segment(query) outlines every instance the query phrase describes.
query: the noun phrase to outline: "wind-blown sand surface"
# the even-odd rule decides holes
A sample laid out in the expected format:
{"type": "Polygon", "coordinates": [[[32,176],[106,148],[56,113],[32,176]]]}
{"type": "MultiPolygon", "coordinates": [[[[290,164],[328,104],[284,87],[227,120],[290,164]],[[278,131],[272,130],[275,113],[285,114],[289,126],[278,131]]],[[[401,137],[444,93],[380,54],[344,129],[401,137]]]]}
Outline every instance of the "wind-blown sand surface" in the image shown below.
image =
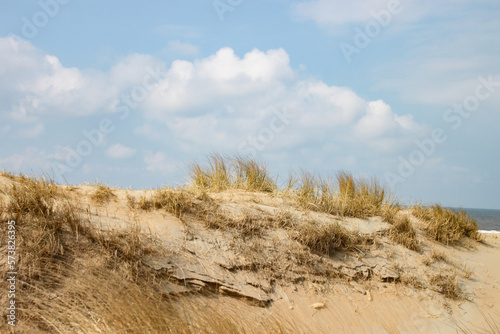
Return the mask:
{"type": "Polygon", "coordinates": [[[273,304],[272,309],[281,314],[285,314],[299,322],[308,324],[315,332],[328,333],[457,333],[457,327],[468,329],[472,333],[490,333],[487,319],[500,319],[500,239],[495,236],[486,236],[484,245],[478,245],[475,250],[447,248],[447,254],[449,258],[464,264],[473,272],[470,280],[462,281],[462,286],[468,295],[467,300],[457,301],[449,300],[428,290],[413,289],[394,284],[385,284],[382,289],[378,284],[366,284],[365,288],[368,293],[364,295],[348,285],[337,286],[334,293],[313,295],[303,290],[286,289],[286,298],[273,304]],[[325,307],[318,311],[309,306],[317,302],[324,303],[325,307]]]}
{"type": "MultiPolygon", "coordinates": [[[[306,333],[457,333],[458,328],[466,328],[476,334],[487,328],[487,320],[500,321],[500,240],[496,234],[485,235],[482,243],[470,240],[452,245],[444,245],[426,236],[420,228],[422,222],[412,217],[422,248],[420,252],[410,250],[388,239],[387,232],[390,226],[379,217],[364,219],[339,217],[297,208],[289,198],[270,194],[246,192],[237,190],[208,194],[220,207],[221,212],[230,217],[246,216],[249,222],[265,221],[268,225],[258,236],[238,234],[232,230],[207,228],[196,216],[180,216],[164,210],[141,210],[136,203],[153,196],[155,191],[113,190],[111,200],[97,203],[90,198],[97,188],[91,186],[65,187],[84,210],[84,218],[97,227],[106,230],[126,230],[136,223],[146,235],[151,235],[164,252],[145,256],[141,261],[149,270],[164,273],[161,293],[176,296],[202,293],[209,303],[223,304],[241,314],[242,319],[258,319],[265,316],[275,316],[293,324],[296,330],[306,333]],[[360,234],[370,240],[364,248],[322,256],[306,252],[281,225],[271,225],[279,217],[297,221],[314,221],[322,224],[339,223],[349,231],[360,234]],[[439,287],[429,279],[435,275],[449,275],[456,279],[462,291],[459,299],[445,297],[439,287]]],[[[0,176],[4,191],[17,181],[0,176]]],[[[5,191],[2,197],[6,202],[8,198],[5,191]]],[[[0,259],[3,268],[4,257],[0,259]]]]}

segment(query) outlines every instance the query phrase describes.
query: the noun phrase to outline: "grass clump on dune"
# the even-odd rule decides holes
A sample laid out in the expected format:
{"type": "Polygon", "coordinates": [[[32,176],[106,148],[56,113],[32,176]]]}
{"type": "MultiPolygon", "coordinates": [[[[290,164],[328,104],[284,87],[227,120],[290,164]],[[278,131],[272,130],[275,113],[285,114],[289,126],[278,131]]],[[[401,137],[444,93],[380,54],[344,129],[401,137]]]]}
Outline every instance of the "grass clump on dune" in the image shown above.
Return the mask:
{"type": "MultiPolygon", "coordinates": [[[[102,262],[109,268],[129,268],[123,278],[136,276],[141,257],[148,251],[141,242],[139,228],[131,228],[120,232],[112,231],[103,231],[94,226],[88,219],[81,217],[84,211],[65,189],[56,185],[54,181],[46,178],[28,177],[21,175],[14,179],[14,183],[6,187],[4,192],[8,199],[0,205],[0,215],[2,220],[15,220],[16,244],[16,265],[18,288],[21,298],[15,303],[19,311],[17,315],[20,323],[33,323],[33,328],[40,325],[39,329],[44,333],[47,325],[36,310],[33,301],[44,297],[39,295],[41,287],[55,292],[67,283],[62,280],[53,280],[53,276],[67,277],[66,265],[88,255],[94,263],[102,262]]],[[[6,235],[6,224],[1,224],[0,229],[1,235],[6,235]]],[[[64,303],[72,303],[70,299],[64,303]]],[[[49,297],[45,296],[45,302],[49,297]]]]}
{"type": "Polygon", "coordinates": [[[179,218],[184,214],[191,211],[194,206],[194,195],[186,190],[176,189],[165,188],[156,190],[150,197],[142,196],[136,204],[134,201],[132,205],[147,211],[153,209],[163,209],[179,218]]]}
{"type": "Polygon", "coordinates": [[[462,209],[458,212],[445,208],[438,204],[435,204],[429,207],[423,207],[419,205],[412,207],[411,211],[414,216],[424,221],[425,225],[423,230],[431,237],[438,241],[446,244],[456,242],[466,237],[468,237],[478,241],[482,239],[478,231],[477,222],[472,218],[462,209]]]}
{"type": "Polygon", "coordinates": [[[347,230],[339,224],[321,224],[313,222],[304,222],[290,232],[292,237],[293,238],[310,249],[314,253],[325,255],[331,255],[338,251],[351,251],[356,249],[365,244],[368,240],[368,238],[356,233],[347,230]]]}
{"type": "Polygon", "coordinates": [[[386,201],[385,190],[375,179],[355,179],[350,173],[344,172],[337,173],[335,180],[327,179],[317,178],[304,171],[298,178],[299,185],[296,190],[298,202],[304,207],[308,209],[340,216],[349,217],[365,218],[376,215],[380,215],[381,209],[386,201]]]}
{"type": "Polygon", "coordinates": [[[19,255],[21,259],[19,271],[29,279],[38,277],[42,268],[68,254],[73,252],[71,245],[77,240],[84,239],[107,249],[122,261],[137,261],[145,250],[140,243],[140,229],[135,225],[124,231],[104,231],[94,226],[92,222],[82,216],[83,211],[65,190],[55,184],[53,180],[42,178],[31,178],[24,176],[18,176],[16,182],[5,193],[10,197],[3,210],[3,215],[10,219],[15,220],[18,242],[23,247],[19,247],[19,255]]]}
{"type": "Polygon", "coordinates": [[[208,191],[218,192],[230,189],[243,189],[248,191],[265,192],[271,192],[278,188],[270,176],[266,165],[250,158],[246,158],[239,156],[225,157],[219,154],[213,154],[208,157],[208,162],[206,166],[201,165],[193,162],[190,166],[190,171],[189,175],[191,182],[196,188],[208,191]]]}
{"type": "Polygon", "coordinates": [[[240,156],[237,156],[232,159],[234,168],[236,175],[236,185],[250,191],[272,192],[278,188],[275,183],[271,178],[265,164],[249,158],[244,158],[240,156]]]}
{"type": "MultiPolygon", "coordinates": [[[[408,219],[397,217],[401,207],[393,202],[383,186],[374,178],[355,178],[352,174],[342,171],[337,173],[335,178],[321,178],[304,171],[297,177],[289,177],[285,193],[292,196],[302,208],[343,217],[352,217],[365,219],[374,216],[379,216],[392,225],[389,234],[391,239],[412,250],[420,250],[416,234],[408,219]]],[[[243,158],[239,156],[229,158],[214,154],[209,157],[206,167],[196,163],[191,165],[190,176],[192,183],[196,188],[215,192],[230,189],[243,189],[249,191],[256,191],[271,192],[279,189],[270,176],[265,165],[249,158],[243,158]]],[[[348,249],[348,244],[356,244],[354,235],[351,239],[342,237],[350,233],[340,230],[341,226],[314,227],[310,224],[305,224],[297,228],[307,230],[312,234],[321,238],[328,231],[332,233],[332,239],[326,242],[324,238],[318,241],[317,245],[307,236],[300,237],[303,243],[320,253],[327,253],[337,249],[348,249]]],[[[225,224],[228,222],[216,215],[211,215],[209,221],[209,226],[244,226],[241,224],[225,224]]]]}
{"type": "Polygon", "coordinates": [[[49,261],[64,254],[64,249],[62,239],[63,226],[68,223],[73,229],[76,219],[72,204],[65,200],[61,190],[55,185],[53,181],[42,178],[31,178],[20,175],[12,186],[6,192],[10,199],[3,210],[5,215],[16,222],[16,242],[21,246],[18,251],[22,259],[19,263],[19,272],[27,279],[39,276],[42,267],[49,261]]]}
{"type": "Polygon", "coordinates": [[[142,196],[136,204],[135,201],[132,205],[143,210],[162,209],[173,214],[178,218],[185,219],[185,215],[189,215],[193,218],[200,220],[205,226],[211,229],[228,229],[236,231],[243,236],[250,236],[261,235],[266,224],[262,220],[246,215],[238,217],[233,217],[224,212],[220,206],[215,200],[205,193],[198,195],[186,190],[165,188],[156,190],[150,197],[142,196]]]}
{"type": "Polygon", "coordinates": [[[231,187],[232,183],[230,172],[230,166],[224,157],[219,154],[212,154],[207,159],[209,163],[205,166],[201,165],[195,162],[190,165],[190,171],[189,176],[194,186],[200,189],[215,191],[221,191],[229,189],[231,187]]]}
{"type": "MultiPolygon", "coordinates": [[[[348,172],[339,172],[334,179],[327,178],[325,179],[316,177],[307,172],[302,172],[300,176],[296,178],[290,177],[285,192],[293,194],[299,204],[307,209],[345,217],[352,217],[365,218],[376,215],[382,215],[382,208],[390,204],[383,186],[375,178],[361,178],[357,179],[348,172]]],[[[204,191],[218,192],[230,189],[243,189],[247,191],[262,192],[272,192],[276,190],[280,190],[269,173],[265,165],[253,159],[239,156],[225,157],[219,154],[213,154],[208,157],[208,164],[204,166],[194,162],[190,166],[189,177],[193,186],[204,191]]]]}
{"type": "Polygon", "coordinates": [[[363,178],[356,180],[350,173],[344,172],[339,172],[337,175],[338,191],[338,202],[339,212],[341,216],[347,216],[365,218],[375,215],[379,215],[380,211],[385,200],[385,189],[380,185],[376,179],[369,179],[363,178]]]}
{"type": "Polygon", "coordinates": [[[389,238],[411,250],[420,251],[420,245],[415,231],[408,217],[400,215],[401,207],[387,196],[384,187],[380,185],[376,179],[370,178],[355,179],[349,172],[339,172],[334,180],[317,178],[306,172],[302,172],[298,179],[299,185],[296,189],[296,196],[300,205],[308,209],[344,217],[367,218],[373,216],[379,216],[391,225],[389,232],[389,238]]]}
{"type": "Polygon", "coordinates": [[[389,238],[394,241],[402,245],[411,250],[417,251],[421,251],[421,246],[417,238],[417,235],[415,230],[411,224],[409,217],[405,216],[398,216],[394,221],[391,226],[389,230],[389,238]]]}
{"type": "Polygon", "coordinates": [[[100,204],[104,204],[109,202],[112,198],[116,196],[110,187],[106,185],[100,184],[96,181],[95,186],[95,188],[94,192],[90,195],[90,197],[95,203],[100,204]]]}
{"type": "Polygon", "coordinates": [[[439,273],[430,277],[429,281],[431,285],[436,286],[440,293],[442,293],[445,297],[453,299],[458,300],[463,298],[463,292],[459,284],[456,274],[450,275],[446,275],[439,273]]]}

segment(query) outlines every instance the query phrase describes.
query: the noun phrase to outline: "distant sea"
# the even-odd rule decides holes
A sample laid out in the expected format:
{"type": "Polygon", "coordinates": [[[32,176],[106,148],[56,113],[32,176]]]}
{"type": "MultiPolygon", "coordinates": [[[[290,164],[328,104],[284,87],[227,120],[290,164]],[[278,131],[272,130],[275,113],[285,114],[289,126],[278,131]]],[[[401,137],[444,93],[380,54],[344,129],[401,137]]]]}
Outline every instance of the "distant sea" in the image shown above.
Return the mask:
{"type": "MultiPolygon", "coordinates": [[[[478,226],[479,230],[485,233],[489,232],[490,233],[496,233],[494,232],[500,233],[500,210],[488,209],[480,209],[464,208],[465,211],[473,218],[477,221],[478,226]]],[[[459,210],[460,209],[452,208],[455,210],[459,210]]]]}

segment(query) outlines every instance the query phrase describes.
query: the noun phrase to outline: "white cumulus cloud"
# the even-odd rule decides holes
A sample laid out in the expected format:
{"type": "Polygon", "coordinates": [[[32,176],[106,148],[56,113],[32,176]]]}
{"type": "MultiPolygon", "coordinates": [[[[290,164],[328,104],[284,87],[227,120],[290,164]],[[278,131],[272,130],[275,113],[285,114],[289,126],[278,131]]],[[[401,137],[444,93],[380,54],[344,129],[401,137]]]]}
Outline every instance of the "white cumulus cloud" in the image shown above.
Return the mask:
{"type": "Polygon", "coordinates": [[[107,72],[69,68],[62,65],[56,56],[45,54],[29,42],[18,40],[12,37],[0,38],[0,113],[5,113],[8,118],[15,121],[32,122],[39,120],[42,115],[54,113],[70,117],[87,115],[99,112],[110,112],[115,107],[121,94],[129,94],[132,87],[143,85],[144,79],[148,74],[147,68],[156,69],[161,61],[149,55],[132,54],[120,60],[107,72]]]}
{"type": "Polygon", "coordinates": [[[287,130],[268,134],[266,148],[284,149],[313,142],[333,142],[338,141],[358,143],[369,139],[372,147],[381,148],[390,141],[389,150],[396,149],[422,133],[423,129],[409,116],[398,115],[384,101],[367,101],[348,88],[329,85],[318,79],[299,79],[289,63],[289,56],[284,49],[269,50],[265,52],[255,49],[239,58],[231,48],[223,48],[211,56],[193,61],[175,61],[162,80],[144,102],[146,119],[150,122],[137,128],[136,132],[158,139],[158,130],[143,130],[158,128],[158,121],[176,141],[186,149],[195,146],[202,149],[235,150],[252,136],[265,135],[266,128],[276,125],[276,113],[285,112],[294,116],[283,124],[287,130]]]}
{"type": "MultiPolygon", "coordinates": [[[[4,127],[14,128],[9,122],[29,122],[25,135],[37,136],[44,132],[43,115],[52,114],[72,118],[98,113],[105,114],[111,112],[123,95],[129,95],[136,88],[148,84],[147,92],[135,106],[134,115],[140,123],[136,125],[135,134],[145,140],[163,141],[172,148],[187,151],[198,150],[235,151],[248,146],[270,152],[286,151],[306,146],[333,149],[344,146],[347,154],[350,146],[370,147],[385,151],[397,150],[421,134],[423,130],[409,115],[399,114],[383,101],[368,101],[349,88],[331,85],[314,78],[302,78],[290,65],[290,57],[284,49],[259,50],[255,49],[239,56],[229,47],[222,48],[212,55],[192,61],[180,60],[173,61],[170,66],[150,55],[132,54],[121,59],[107,71],[92,71],[64,67],[55,56],[45,54],[31,44],[10,38],[0,38],[0,118],[5,121],[4,127]],[[161,73],[150,80],[144,80],[153,71],[161,73]],[[253,138],[258,138],[258,144],[251,144],[253,138]]],[[[165,152],[148,151],[143,158],[148,170],[168,171],[173,168],[165,152]]],[[[108,148],[105,155],[114,159],[128,158],[137,153],[134,149],[118,144],[108,148]]]]}
{"type": "Polygon", "coordinates": [[[231,48],[223,48],[213,55],[193,62],[177,60],[173,62],[164,79],[151,94],[146,106],[150,114],[156,117],[166,117],[169,113],[201,107],[206,108],[220,103],[221,100],[250,97],[257,95],[265,96],[272,90],[277,90],[284,80],[291,79],[294,73],[289,64],[289,56],[283,49],[271,50],[264,52],[256,49],[246,54],[243,58],[239,58],[231,48]]]}

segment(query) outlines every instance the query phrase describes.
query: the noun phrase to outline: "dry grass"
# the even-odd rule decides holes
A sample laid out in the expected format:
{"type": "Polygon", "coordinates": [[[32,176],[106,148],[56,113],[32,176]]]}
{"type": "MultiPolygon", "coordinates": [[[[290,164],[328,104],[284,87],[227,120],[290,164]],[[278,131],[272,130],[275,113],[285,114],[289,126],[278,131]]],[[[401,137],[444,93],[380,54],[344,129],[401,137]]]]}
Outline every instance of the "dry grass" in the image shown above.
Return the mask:
{"type": "Polygon", "coordinates": [[[243,189],[248,191],[265,192],[271,192],[278,188],[270,176],[265,164],[249,158],[245,158],[237,155],[235,156],[225,157],[219,154],[213,154],[208,157],[207,165],[203,166],[197,163],[190,164],[190,171],[189,176],[192,184],[195,188],[210,191],[217,192],[232,189],[243,189]]]}
{"type": "Polygon", "coordinates": [[[7,190],[7,194],[10,198],[3,211],[8,218],[16,221],[17,243],[23,245],[18,252],[22,259],[19,263],[19,270],[25,279],[36,277],[40,274],[41,269],[46,263],[64,254],[64,249],[62,237],[63,225],[69,224],[73,229],[76,221],[74,209],[70,202],[64,199],[63,193],[52,181],[41,178],[30,178],[23,176],[19,176],[11,188],[7,190]]]}
{"type": "Polygon", "coordinates": [[[426,266],[430,266],[433,262],[431,258],[427,256],[423,256],[425,257],[422,257],[422,263],[426,266]]]}
{"type": "Polygon", "coordinates": [[[417,234],[411,224],[409,217],[405,216],[398,216],[394,221],[389,230],[389,237],[391,240],[400,244],[411,250],[417,251],[421,251],[421,246],[417,238],[417,234]]]}
{"type": "Polygon", "coordinates": [[[89,197],[96,203],[101,205],[107,203],[113,198],[116,196],[110,187],[106,185],[100,184],[96,181],[95,185],[95,189],[93,193],[89,197]]]}
{"type": "Polygon", "coordinates": [[[304,223],[297,225],[296,228],[290,231],[291,236],[296,240],[310,249],[314,253],[325,255],[331,255],[338,251],[350,251],[358,249],[367,243],[370,240],[366,237],[356,233],[348,231],[343,227],[337,223],[320,224],[315,222],[304,222],[304,223]]]}
{"type": "Polygon", "coordinates": [[[230,172],[230,166],[224,157],[219,154],[213,154],[208,157],[208,162],[207,166],[203,166],[197,163],[192,163],[190,166],[190,173],[189,175],[194,186],[200,189],[215,191],[221,191],[229,189],[232,183],[230,172]]]}
{"type": "Polygon", "coordinates": [[[381,206],[379,214],[383,219],[383,220],[392,225],[396,223],[400,216],[400,213],[402,209],[401,205],[396,202],[392,200],[389,199],[381,206]]]}
{"type": "MultiPolygon", "coordinates": [[[[210,298],[194,296],[171,299],[162,297],[152,283],[156,278],[140,264],[144,255],[153,252],[138,225],[122,230],[102,231],[78,205],[71,195],[48,179],[3,175],[16,182],[7,192],[9,202],[0,207],[3,216],[18,222],[19,267],[22,294],[20,319],[26,333],[46,332],[79,333],[292,333],[300,331],[289,322],[272,316],[250,319],[228,306],[214,302],[216,297],[210,298]]],[[[138,200],[128,195],[128,205],[132,208],[166,210],[182,220],[199,221],[209,228],[232,232],[235,237],[231,242],[242,245],[242,254],[249,257],[253,267],[280,278],[292,272],[289,266],[299,269],[307,274],[331,276],[327,264],[320,255],[328,256],[340,251],[347,252],[360,250],[373,241],[372,237],[349,231],[339,224],[302,221],[286,209],[259,217],[248,214],[234,216],[207,193],[237,188],[257,192],[274,192],[278,189],[263,164],[236,156],[229,159],[213,154],[206,168],[196,164],[190,166],[193,184],[198,191],[168,188],[158,189],[138,200]],[[292,239],[271,241],[266,229],[283,228],[292,239]]],[[[303,208],[335,215],[364,218],[377,215],[392,225],[389,231],[390,239],[410,249],[419,250],[420,245],[409,218],[401,213],[401,207],[390,200],[385,191],[374,179],[356,179],[350,174],[341,171],[334,179],[321,179],[304,172],[297,180],[291,178],[285,192],[303,208]]],[[[412,213],[429,224],[427,228],[428,233],[432,232],[430,220],[442,216],[452,221],[451,233],[435,239],[446,242],[463,235],[474,238],[478,228],[462,213],[456,215],[420,208],[412,213]]],[[[458,299],[463,296],[456,276],[437,274],[428,280],[447,297],[458,299]]],[[[96,184],[96,191],[91,195],[93,202],[102,204],[108,202],[115,196],[109,187],[96,184]]],[[[420,286],[421,282],[414,275],[401,279],[412,286],[420,286]]],[[[432,253],[430,259],[445,261],[432,253]]]]}
{"type": "Polygon", "coordinates": [[[165,188],[157,190],[149,197],[141,197],[139,201],[133,205],[144,210],[159,209],[163,209],[184,220],[186,214],[201,221],[207,228],[237,231],[240,236],[261,236],[264,228],[270,225],[263,219],[258,219],[249,215],[242,215],[238,217],[233,217],[223,210],[219,204],[205,192],[198,195],[186,190],[165,188]]]}
{"type": "Polygon", "coordinates": [[[167,189],[157,190],[150,198],[142,197],[136,205],[140,208],[146,210],[153,209],[164,209],[179,216],[188,214],[200,221],[208,228],[237,232],[240,237],[261,237],[267,228],[278,227],[287,229],[294,239],[307,246],[315,253],[324,254],[332,254],[337,250],[350,251],[367,242],[367,238],[361,236],[356,233],[348,231],[338,224],[323,224],[305,223],[299,224],[295,222],[293,216],[288,212],[280,212],[274,216],[255,217],[248,214],[233,216],[227,212],[212,198],[206,192],[198,196],[186,191],[167,189]]]}
{"type": "Polygon", "coordinates": [[[59,259],[72,251],[72,244],[81,238],[85,239],[106,249],[121,261],[138,261],[143,254],[149,250],[141,245],[141,230],[137,224],[132,226],[125,230],[115,231],[105,231],[96,227],[96,222],[91,222],[89,218],[84,218],[82,211],[68,193],[46,178],[32,178],[20,176],[7,192],[9,199],[3,214],[17,222],[18,242],[22,245],[19,254],[22,259],[19,270],[29,279],[39,276],[40,270],[49,263],[59,259]]]}
{"type": "Polygon", "coordinates": [[[459,332],[465,334],[500,334],[500,317],[498,314],[494,315],[488,314],[481,312],[482,318],[481,324],[477,323],[473,324],[469,324],[467,325],[461,322],[455,322],[457,329],[457,333],[459,332]]]}
{"type": "MultiPolygon", "coordinates": [[[[151,247],[144,246],[140,229],[137,225],[118,231],[104,231],[97,228],[95,223],[81,216],[84,212],[64,189],[55,185],[53,181],[46,178],[32,178],[21,175],[15,178],[16,182],[5,191],[9,200],[1,206],[1,219],[16,220],[16,252],[17,260],[16,265],[19,295],[23,297],[17,300],[19,321],[28,323],[41,321],[40,314],[32,314],[34,306],[32,298],[36,297],[42,287],[55,292],[67,283],[62,280],[52,280],[53,276],[66,277],[69,273],[64,269],[66,265],[86,256],[92,258],[92,263],[103,263],[106,268],[120,268],[125,271],[120,277],[131,279],[138,276],[141,258],[152,251],[151,247]]],[[[2,235],[7,235],[4,230],[7,224],[1,224],[2,235]]],[[[36,332],[32,329],[24,331],[28,333],[36,332]]]]}
{"type": "Polygon", "coordinates": [[[127,202],[127,204],[130,209],[135,209],[137,204],[136,201],[135,197],[131,196],[128,192],[126,196],[127,202]]]}
{"type": "Polygon", "coordinates": [[[468,237],[478,241],[482,239],[478,231],[477,222],[472,218],[462,209],[458,212],[443,207],[438,204],[435,204],[429,207],[423,207],[419,205],[414,206],[411,210],[413,215],[425,222],[424,231],[430,236],[436,240],[446,244],[456,242],[466,237],[468,237]]]}
{"type": "MultiPolygon", "coordinates": [[[[262,237],[264,233],[265,229],[269,228],[273,226],[273,222],[265,217],[258,217],[245,213],[234,215],[228,212],[215,200],[205,193],[201,194],[203,195],[197,197],[196,200],[193,214],[195,218],[203,223],[207,228],[236,232],[238,236],[246,238],[247,237],[262,237]]],[[[279,224],[279,222],[275,222],[274,223],[279,224]]]]}
{"type": "Polygon", "coordinates": [[[300,332],[291,322],[272,315],[264,315],[248,319],[247,315],[221,302],[217,302],[217,297],[209,298],[194,295],[171,298],[162,296],[151,283],[126,281],[118,272],[104,269],[89,272],[81,268],[67,268],[68,277],[50,272],[46,273],[51,280],[62,284],[58,291],[55,299],[53,287],[41,285],[28,296],[30,307],[26,312],[27,321],[21,322],[20,330],[25,329],[27,333],[45,332],[64,333],[198,333],[293,333],[300,332]]]}
{"type": "MultiPolygon", "coordinates": [[[[165,298],[154,289],[148,273],[141,265],[142,257],[153,250],[144,245],[140,229],[136,226],[121,231],[103,231],[81,216],[83,212],[64,191],[51,180],[16,176],[16,182],[7,192],[9,201],[0,207],[3,219],[12,219],[16,220],[18,249],[18,289],[22,298],[17,299],[18,311],[17,316],[18,322],[17,333],[57,332],[62,333],[292,333],[300,331],[288,321],[267,315],[250,321],[231,308],[202,297],[182,297],[174,300],[165,298]]],[[[188,193],[182,195],[174,190],[161,190],[151,201],[151,207],[177,212],[183,212],[197,201],[209,201],[206,199],[192,199],[188,193]]],[[[232,221],[233,229],[248,221],[232,221]]],[[[3,322],[0,331],[6,329],[3,322]]]]}
{"type": "Polygon", "coordinates": [[[244,158],[240,156],[232,157],[232,164],[236,175],[236,179],[235,183],[237,188],[242,188],[248,191],[271,192],[277,189],[275,182],[271,178],[265,164],[249,158],[244,158]]]}
{"type": "MultiPolygon", "coordinates": [[[[318,178],[304,170],[298,177],[290,176],[283,192],[286,196],[291,195],[302,208],[344,217],[366,218],[377,215],[395,226],[391,229],[391,238],[413,250],[419,250],[419,245],[415,233],[409,222],[396,217],[401,208],[388,197],[385,190],[375,178],[355,178],[348,172],[338,172],[335,179],[325,178],[318,178]]],[[[254,160],[240,157],[225,157],[214,153],[208,159],[206,167],[196,163],[191,164],[190,169],[191,184],[197,189],[216,192],[234,188],[243,189],[249,191],[256,191],[271,192],[279,189],[269,175],[265,165],[254,160]]],[[[226,221],[217,215],[210,215],[209,226],[213,227],[224,225],[218,221],[226,221]]],[[[238,223],[233,225],[243,225],[238,223]]]]}
{"type": "Polygon", "coordinates": [[[156,190],[150,197],[142,196],[137,203],[131,199],[129,201],[129,206],[137,207],[143,210],[159,209],[163,209],[173,214],[179,218],[184,214],[191,211],[195,205],[194,202],[194,194],[191,193],[185,190],[177,189],[164,188],[156,190]]]}
{"type": "Polygon", "coordinates": [[[418,289],[423,289],[425,288],[425,284],[416,274],[409,272],[405,270],[401,270],[399,273],[400,275],[400,279],[401,283],[411,286],[418,289]]]}
{"type": "Polygon", "coordinates": [[[437,287],[438,291],[446,297],[451,299],[458,300],[463,298],[463,293],[460,287],[456,273],[452,275],[444,275],[441,273],[433,275],[429,278],[429,283],[437,287]]]}
{"type": "Polygon", "coordinates": [[[297,181],[298,185],[295,192],[297,201],[301,207],[308,209],[340,216],[347,217],[365,218],[377,215],[381,215],[383,207],[387,205],[385,189],[374,179],[368,179],[364,178],[356,179],[350,174],[346,172],[339,172],[336,176],[335,180],[318,178],[306,172],[302,172],[297,181]]]}
{"type": "MultiPolygon", "coordinates": [[[[298,177],[289,176],[286,187],[282,191],[295,199],[300,207],[343,217],[349,217],[366,218],[377,215],[381,217],[392,225],[390,232],[391,239],[413,250],[420,251],[420,245],[417,239],[415,231],[407,218],[397,217],[401,207],[393,201],[376,179],[372,178],[355,178],[348,172],[339,172],[334,179],[317,177],[303,170],[298,177]]],[[[209,157],[207,166],[203,167],[198,164],[192,164],[190,174],[192,183],[196,188],[211,191],[221,191],[233,188],[244,189],[250,191],[271,191],[278,190],[275,184],[269,177],[266,166],[253,160],[240,157],[227,158],[216,154],[209,157]]],[[[256,225],[250,218],[238,223],[229,221],[217,214],[209,215],[209,227],[236,226],[251,226],[250,231],[257,231],[256,225]]],[[[340,228],[329,227],[313,228],[307,224],[298,227],[303,232],[310,231],[314,236],[323,235],[321,229],[331,230],[340,234],[340,228]]],[[[311,247],[314,249],[323,247],[330,252],[337,247],[324,246],[325,240],[317,240],[318,246],[311,247]]],[[[303,236],[303,240],[310,240],[305,243],[311,246],[313,237],[303,236]]],[[[353,234],[349,239],[357,241],[357,236],[353,234]]],[[[335,241],[330,240],[334,246],[335,241]]]]}
{"type": "Polygon", "coordinates": [[[214,212],[206,212],[204,217],[201,217],[206,226],[210,228],[217,229],[232,230],[238,232],[239,235],[245,237],[251,236],[255,236],[259,237],[263,235],[266,226],[265,222],[254,218],[249,215],[244,215],[240,217],[233,218],[226,215],[222,213],[218,210],[214,212]]]}
{"type": "Polygon", "coordinates": [[[16,178],[16,176],[14,174],[10,173],[5,170],[3,170],[0,172],[0,176],[6,177],[7,178],[11,180],[15,180],[16,178]]]}
{"type": "Polygon", "coordinates": [[[348,216],[362,218],[366,218],[370,216],[379,215],[383,203],[385,199],[385,191],[375,179],[360,179],[356,180],[351,174],[345,172],[341,172],[337,174],[338,190],[338,200],[339,214],[342,216],[348,216]]]}
{"type": "Polygon", "coordinates": [[[430,256],[431,259],[435,261],[441,261],[446,263],[448,262],[448,258],[444,252],[440,251],[432,250],[430,256]]]}
{"type": "Polygon", "coordinates": [[[368,178],[355,179],[352,175],[346,172],[339,172],[336,176],[336,180],[317,178],[306,172],[302,172],[298,180],[299,186],[296,191],[296,197],[300,206],[307,209],[323,212],[339,216],[348,217],[367,218],[373,216],[381,216],[384,220],[392,225],[389,232],[390,239],[412,250],[419,251],[420,245],[415,231],[411,224],[409,218],[399,215],[401,207],[390,198],[386,193],[385,189],[378,183],[376,179],[368,178]]]}
{"type": "Polygon", "coordinates": [[[466,264],[462,264],[461,268],[461,277],[468,280],[473,276],[473,270],[469,268],[466,264]]]}
{"type": "Polygon", "coordinates": [[[291,212],[284,209],[279,209],[274,215],[266,217],[267,220],[271,223],[273,227],[277,228],[292,229],[296,226],[296,219],[292,213],[291,212]]]}
{"type": "Polygon", "coordinates": [[[445,253],[441,251],[437,251],[433,249],[430,253],[430,254],[425,256],[422,261],[426,266],[429,266],[434,263],[439,262],[449,263],[449,260],[445,253]]]}

